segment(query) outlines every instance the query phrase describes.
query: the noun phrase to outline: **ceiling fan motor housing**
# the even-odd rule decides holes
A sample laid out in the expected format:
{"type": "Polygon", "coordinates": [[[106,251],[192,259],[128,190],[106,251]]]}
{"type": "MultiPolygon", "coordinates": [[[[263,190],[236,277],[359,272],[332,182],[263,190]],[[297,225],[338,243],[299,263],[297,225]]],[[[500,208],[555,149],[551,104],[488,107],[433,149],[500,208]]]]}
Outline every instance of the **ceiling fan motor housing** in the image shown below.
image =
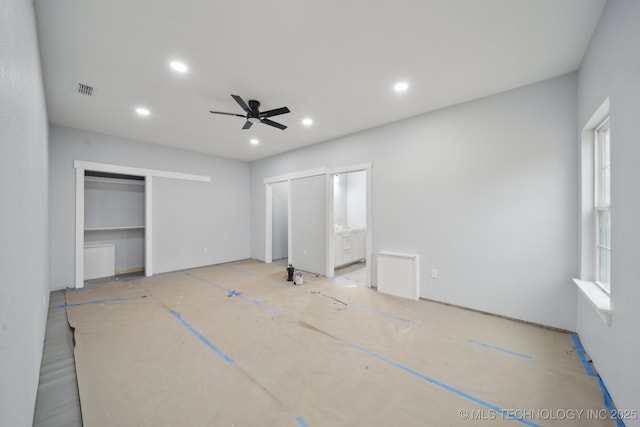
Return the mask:
{"type": "Polygon", "coordinates": [[[249,114],[249,117],[256,117],[260,114],[259,113],[260,102],[256,100],[249,100],[248,103],[251,112],[247,114],[249,114]]]}

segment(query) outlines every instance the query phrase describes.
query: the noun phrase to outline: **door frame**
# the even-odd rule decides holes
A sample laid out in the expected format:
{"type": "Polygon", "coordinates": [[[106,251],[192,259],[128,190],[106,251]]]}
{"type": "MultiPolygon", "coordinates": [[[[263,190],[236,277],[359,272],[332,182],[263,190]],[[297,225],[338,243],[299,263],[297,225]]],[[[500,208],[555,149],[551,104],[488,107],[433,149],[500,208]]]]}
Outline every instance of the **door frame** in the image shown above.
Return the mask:
{"type": "Polygon", "coordinates": [[[371,195],[372,191],[371,178],[372,163],[364,163],[335,168],[329,168],[324,167],[291,173],[272,177],[264,178],[263,183],[265,187],[265,263],[273,263],[272,253],[273,201],[273,192],[270,185],[281,182],[289,182],[288,213],[288,264],[291,263],[292,231],[291,213],[292,203],[290,193],[292,180],[321,175],[325,175],[326,183],[325,199],[326,217],[325,231],[326,245],[326,255],[325,275],[332,278],[335,273],[333,246],[334,196],[333,185],[333,176],[337,174],[366,171],[366,229],[365,234],[366,286],[371,287],[372,224],[372,212],[371,195]]]}
{"type": "Polygon", "coordinates": [[[262,179],[265,187],[265,263],[269,264],[273,262],[273,245],[272,241],[273,237],[272,233],[273,225],[273,191],[271,185],[283,182],[288,182],[288,264],[291,264],[292,246],[292,228],[291,215],[292,211],[291,190],[291,180],[306,178],[326,174],[326,168],[322,168],[312,169],[304,171],[295,172],[288,174],[271,177],[262,179]]]}

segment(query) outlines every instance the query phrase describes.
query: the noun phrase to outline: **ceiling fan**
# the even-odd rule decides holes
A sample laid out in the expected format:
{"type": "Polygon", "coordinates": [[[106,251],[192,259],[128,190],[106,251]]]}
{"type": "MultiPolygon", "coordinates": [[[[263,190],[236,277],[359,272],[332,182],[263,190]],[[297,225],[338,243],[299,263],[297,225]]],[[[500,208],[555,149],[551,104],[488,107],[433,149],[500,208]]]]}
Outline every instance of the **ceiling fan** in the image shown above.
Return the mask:
{"type": "Polygon", "coordinates": [[[289,113],[290,111],[287,107],[283,107],[262,112],[259,112],[260,102],[255,100],[249,100],[247,104],[239,95],[231,95],[232,97],[246,113],[245,115],[239,114],[215,111],[210,111],[210,113],[236,116],[246,118],[246,121],[242,129],[249,129],[255,123],[262,123],[283,130],[288,127],[269,119],[271,117],[283,114],[289,113]]]}

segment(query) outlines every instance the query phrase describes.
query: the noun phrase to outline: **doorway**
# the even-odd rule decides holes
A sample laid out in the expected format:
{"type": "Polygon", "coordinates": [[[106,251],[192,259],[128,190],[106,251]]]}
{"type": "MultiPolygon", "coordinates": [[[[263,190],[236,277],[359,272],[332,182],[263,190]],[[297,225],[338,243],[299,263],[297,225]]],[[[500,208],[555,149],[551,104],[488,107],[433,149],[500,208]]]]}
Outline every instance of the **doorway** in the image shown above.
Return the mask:
{"type": "Polygon", "coordinates": [[[286,267],[289,263],[289,201],[290,183],[287,181],[272,184],[272,239],[272,261],[277,264],[286,267]]]}
{"type": "Polygon", "coordinates": [[[367,170],[356,171],[332,174],[333,180],[333,224],[331,236],[333,243],[332,254],[334,266],[334,276],[342,278],[354,283],[365,285],[367,281],[366,270],[367,262],[365,249],[366,245],[367,213],[367,170]]]}

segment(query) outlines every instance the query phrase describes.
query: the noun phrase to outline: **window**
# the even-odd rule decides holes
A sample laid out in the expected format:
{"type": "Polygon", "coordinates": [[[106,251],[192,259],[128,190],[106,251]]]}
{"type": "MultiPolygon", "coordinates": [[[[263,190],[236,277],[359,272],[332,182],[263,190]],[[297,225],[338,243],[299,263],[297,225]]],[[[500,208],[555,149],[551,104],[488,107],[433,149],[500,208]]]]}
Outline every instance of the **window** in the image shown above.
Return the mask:
{"type": "Polygon", "coordinates": [[[610,132],[609,119],[608,117],[598,125],[594,132],[595,138],[595,163],[594,176],[595,180],[594,185],[595,189],[594,206],[595,230],[595,276],[596,282],[605,292],[610,293],[611,238],[611,214],[610,179],[611,175],[610,156],[610,132]]]}
{"type": "Polygon", "coordinates": [[[597,314],[607,325],[611,324],[612,315],[610,291],[611,275],[611,198],[610,135],[610,101],[607,97],[582,128],[580,154],[581,189],[580,194],[580,234],[581,238],[580,271],[580,278],[572,278],[580,293],[595,310],[597,314]]]}

